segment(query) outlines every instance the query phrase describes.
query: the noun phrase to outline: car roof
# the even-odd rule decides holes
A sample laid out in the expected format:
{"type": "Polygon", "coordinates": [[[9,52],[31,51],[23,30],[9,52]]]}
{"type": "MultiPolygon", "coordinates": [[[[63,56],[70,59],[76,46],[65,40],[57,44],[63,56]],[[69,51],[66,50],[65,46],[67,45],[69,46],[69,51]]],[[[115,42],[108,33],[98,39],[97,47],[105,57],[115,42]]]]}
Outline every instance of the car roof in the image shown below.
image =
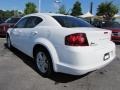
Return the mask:
{"type": "Polygon", "coordinates": [[[32,14],[26,15],[23,17],[22,18],[32,17],[30,16],[35,17],[33,16],[38,17],[39,17],[43,19],[44,19],[42,23],[40,24],[43,26],[47,26],[45,25],[50,26],[56,26],[57,28],[57,26],[61,27],[61,25],[53,18],[51,17],[54,16],[66,16],[73,17],[69,15],[58,14],[54,13],[34,13],[32,14]],[[50,24],[50,22],[51,22],[51,23],[50,24]]]}
{"type": "Polygon", "coordinates": [[[70,16],[68,15],[59,14],[53,13],[32,13],[34,14],[30,14],[23,17],[34,16],[70,16]]]}

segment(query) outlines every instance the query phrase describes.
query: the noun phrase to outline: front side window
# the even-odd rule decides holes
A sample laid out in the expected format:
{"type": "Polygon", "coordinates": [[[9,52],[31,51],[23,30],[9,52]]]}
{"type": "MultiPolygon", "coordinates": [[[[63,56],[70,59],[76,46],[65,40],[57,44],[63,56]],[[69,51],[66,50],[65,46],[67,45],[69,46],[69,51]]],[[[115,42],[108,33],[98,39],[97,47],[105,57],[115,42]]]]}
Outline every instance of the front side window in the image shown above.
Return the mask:
{"type": "Polygon", "coordinates": [[[25,25],[28,19],[26,18],[24,18],[20,20],[15,26],[15,28],[25,28],[25,25]]]}
{"type": "Polygon", "coordinates": [[[92,27],[92,25],[91,25],[85,21],[81,19],[73,17],[67,16],[53,16],[54,19],[63,27],[71,28],[78,27],[92,27]]]}
{"type": "Polygon", "coordinates": [[[20,20],[15,26],[15,28],[33,28],[41,22],[43,21],[41,18],[33,16],[29,17],[27,17],[20,20]]]}

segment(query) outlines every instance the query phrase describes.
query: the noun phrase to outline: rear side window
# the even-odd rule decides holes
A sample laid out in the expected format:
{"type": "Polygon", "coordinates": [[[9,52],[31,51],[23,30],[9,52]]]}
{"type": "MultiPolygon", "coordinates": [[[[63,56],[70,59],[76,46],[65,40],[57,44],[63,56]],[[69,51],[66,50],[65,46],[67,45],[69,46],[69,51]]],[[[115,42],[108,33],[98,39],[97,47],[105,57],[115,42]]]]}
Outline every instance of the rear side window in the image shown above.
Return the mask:
{"type": "Polygon", "coordinates": [[[25,26],[25,28],[33,28],[37,25],[43,21],[40,17],[39,17],[31,16],[33,17],[29,17],[27,22],[25,26]]]}
{"type": "Polygon", "coordinates": [[[92,25],[91,25],[85,21],[81,19],[73,17],[67,16],[53,16],[54,19],[63,27],[71,28],[78,27],[92,27],[92,25]]]}

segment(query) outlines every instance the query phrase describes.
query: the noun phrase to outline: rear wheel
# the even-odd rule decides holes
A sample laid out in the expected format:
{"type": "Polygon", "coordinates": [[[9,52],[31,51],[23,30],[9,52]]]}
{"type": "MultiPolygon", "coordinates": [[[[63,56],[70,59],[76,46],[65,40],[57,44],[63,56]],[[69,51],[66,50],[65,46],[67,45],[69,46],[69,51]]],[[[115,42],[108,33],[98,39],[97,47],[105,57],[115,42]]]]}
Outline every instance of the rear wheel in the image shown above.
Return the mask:
{"type": "Polygon", "coordinates": [[[47,49],[40,48],[42,49],[38,49],[36,52],[35,57],[35,63],[39,73],[43,76],[47,76],[47,77],[51,75],[53,70],[52,65],[51,58],[49,54],[46,50],[47,49]]]}

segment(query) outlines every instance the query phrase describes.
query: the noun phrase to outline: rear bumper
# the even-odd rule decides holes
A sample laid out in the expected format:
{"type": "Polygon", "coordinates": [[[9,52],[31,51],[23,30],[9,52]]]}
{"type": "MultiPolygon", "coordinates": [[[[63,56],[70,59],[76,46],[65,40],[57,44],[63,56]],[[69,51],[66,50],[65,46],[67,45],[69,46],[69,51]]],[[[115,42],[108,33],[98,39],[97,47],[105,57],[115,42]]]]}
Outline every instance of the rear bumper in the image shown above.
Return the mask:
{"type": "Polygon", "coordinates": [[[111,60],[110,58],[108,62],[105,62],[95,66],[87,67],[84,68],[76,67],[75,68],[70,66],[60,65],[61,64],[57,65],[58,67],[58,72],[61,72],[74,75],[82,75],[92,71],[94,71],[98,69],[102,68],[109,64],[115,57],[116,56],[112,57],[111,60]]]}
{"type": "Polygon", "coordinates": [[[6,35],[8,29],[8,27],[4,26],[0,26],[0,36],[6,36],[6,35]]]}
{"type": "Polygon", "coordinates": [[[6,31],[0,31],[0,36],[6,36],[6,31]]]}
{"type": "Polygon", "coordinates": [[[2,37],[5,37],[7,35],[5,34],[7,33],[3,34],[0,33],[1,38],[2,37]]]}
{"type": "Polygon", "coordinates": [[[62,51],[59,47],[58,49],[57,52],[58,50],[59,60],[60,60],[58,64],[57,65],[57,72],[61,72],[70,74],[75,75],[80,75],[96,70],[101,68],[105,66],[111,62],[115,57],[116,56],[115,51],[115,44],[111,42],[112,43],[106,44],[109,46],[103,46],[100,48],[101,47],[97,48],[93,47],[75,48],[72,48],[68,47],[67,49],[63,48],[62,51]],[[103,59],[105,54],[109,52],[110,54],[110,58],[104,61],[104,59],[103,59]]]}

